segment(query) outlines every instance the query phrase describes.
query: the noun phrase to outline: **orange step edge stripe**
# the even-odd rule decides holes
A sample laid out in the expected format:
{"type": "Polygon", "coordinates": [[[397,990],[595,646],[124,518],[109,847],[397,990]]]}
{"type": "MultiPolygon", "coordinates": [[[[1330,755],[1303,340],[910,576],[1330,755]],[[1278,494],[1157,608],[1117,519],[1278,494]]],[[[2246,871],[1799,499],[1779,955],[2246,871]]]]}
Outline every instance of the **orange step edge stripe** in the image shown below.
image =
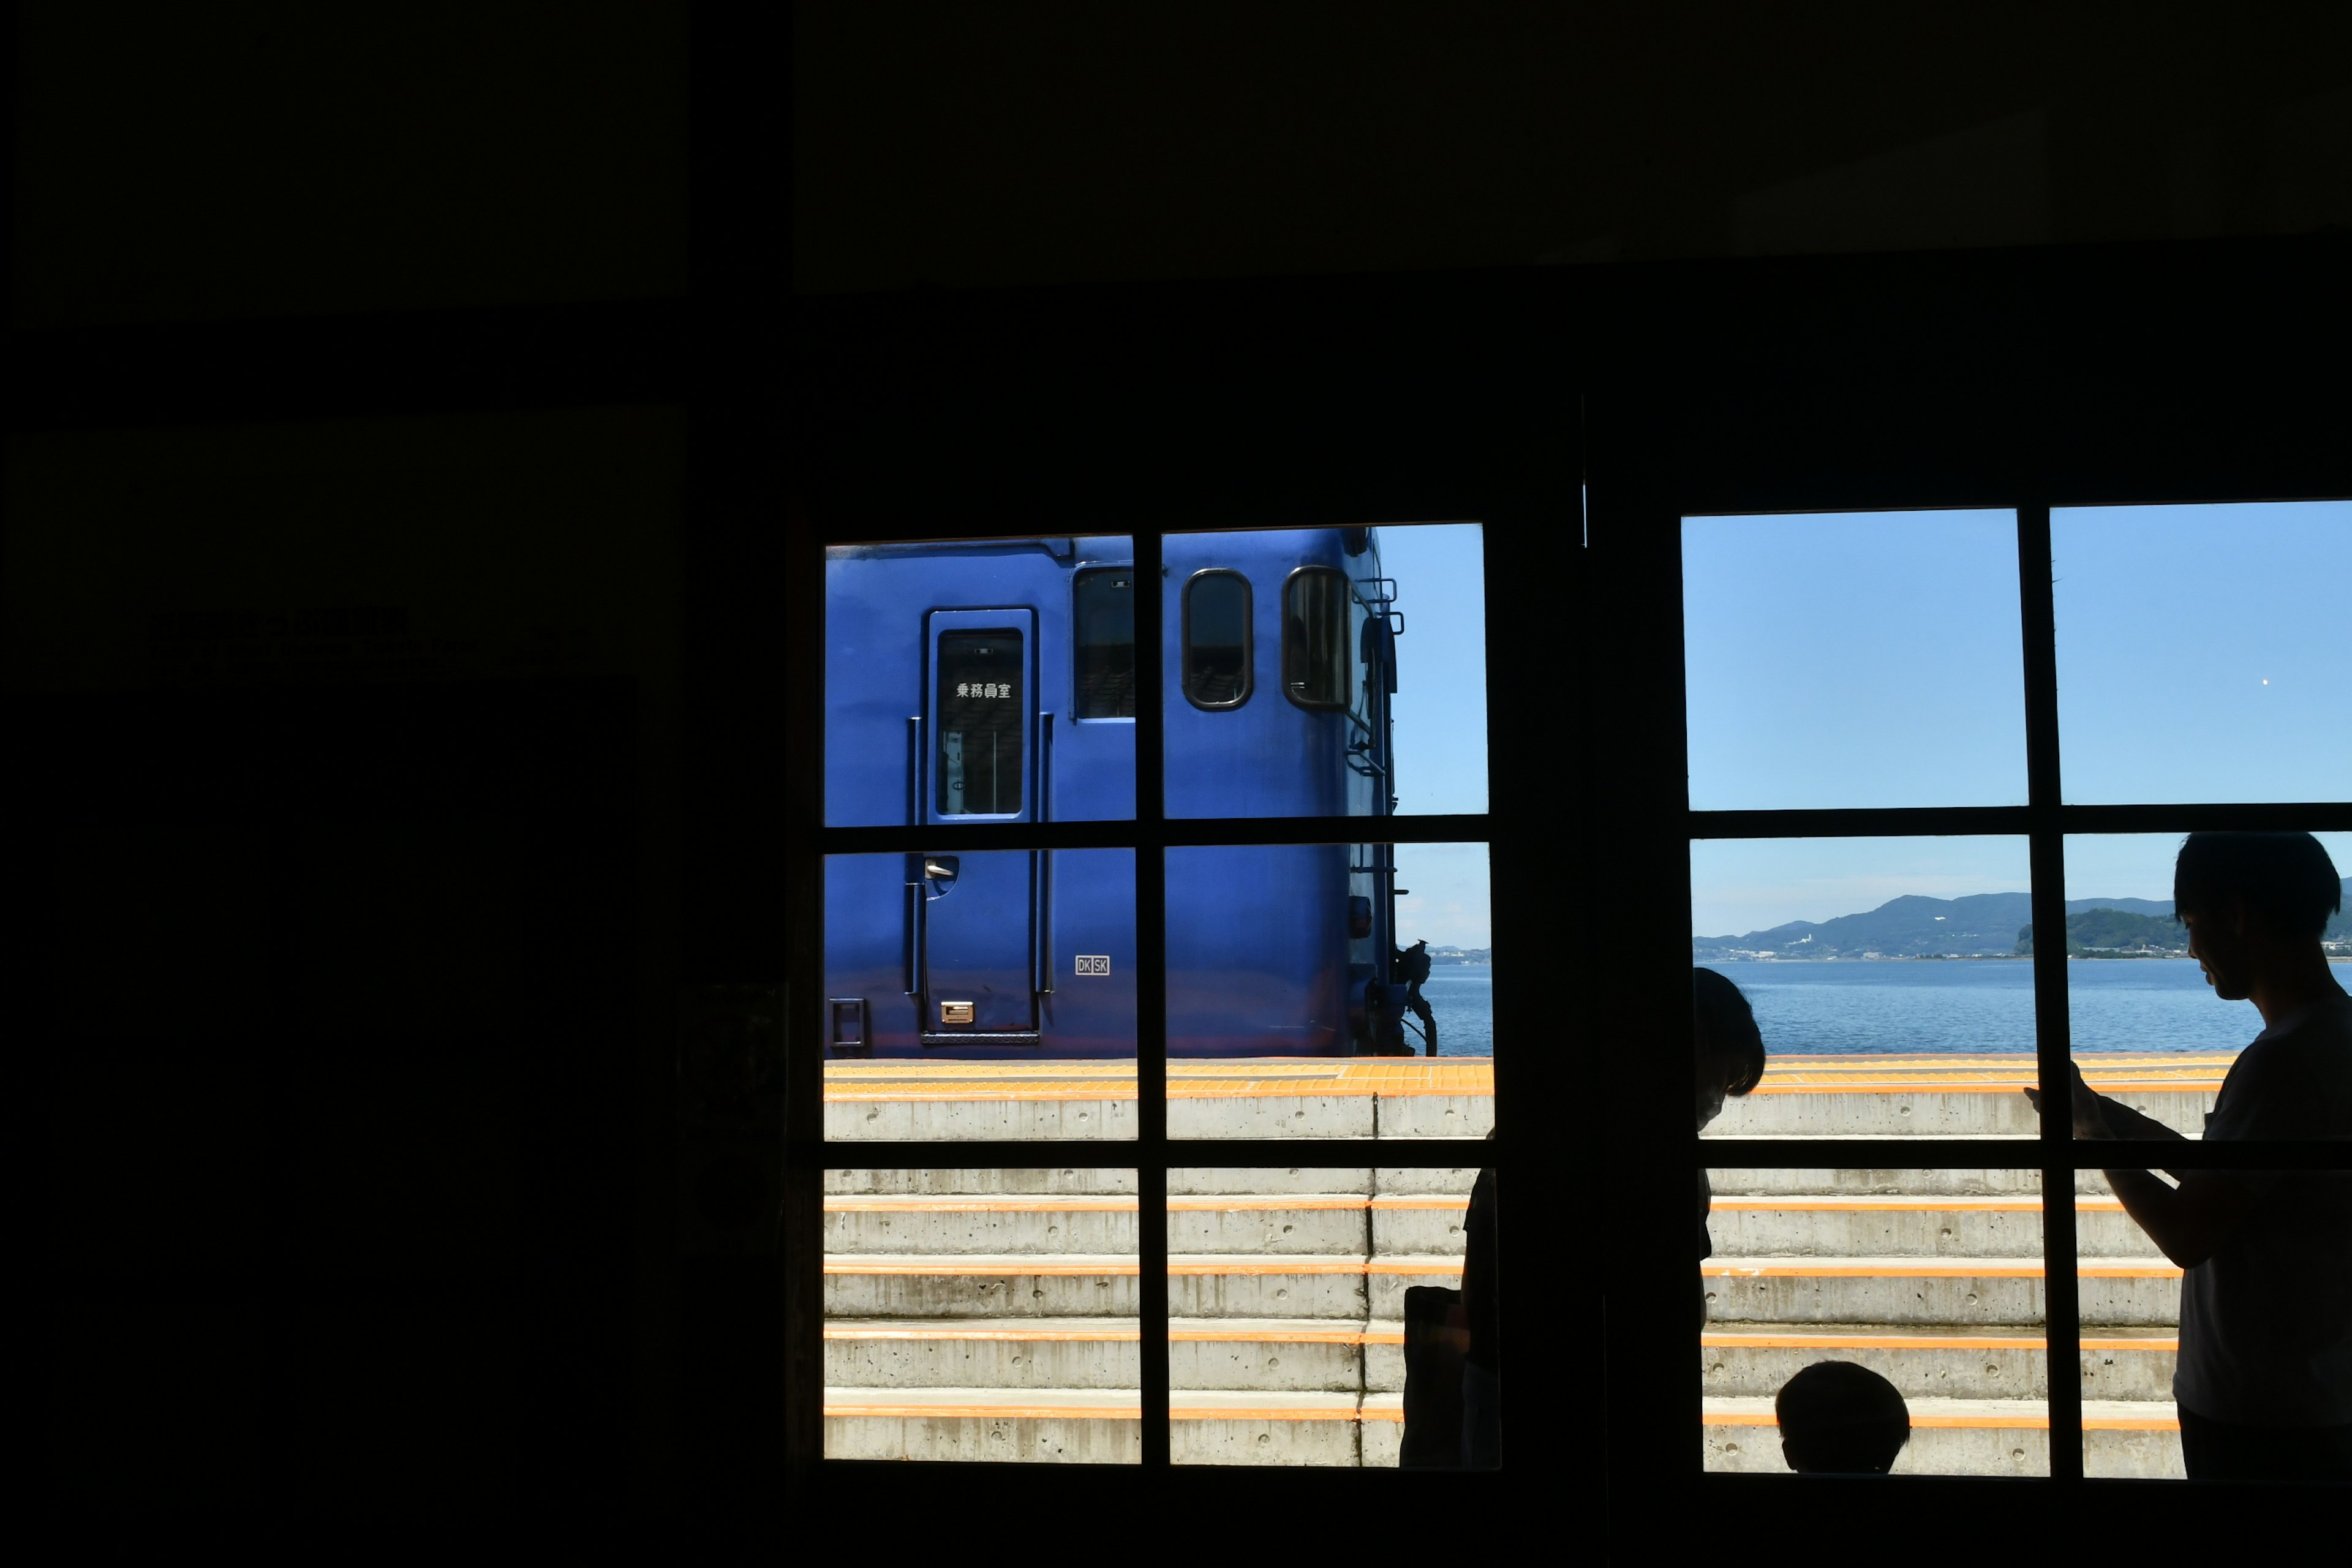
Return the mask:
{"type": "MultiPolygon", "coordinates": [[[[1139,1329],[1024,1331],[1016,1328],[978,1329],[947,1321],[938,1329],[865,1330],[847,1325],[827,1325],[823,1332],[825,1339],[855,1342],[945,1340],[962,1342],[1139,1342],[1139,1329]]],[[[1171,1342],[1309,1343],[1402,1345],[1403,1334],[1360,1331],[1318,1330],[1281,1332],[1247,1330],[1171,1330],[1171,1342]]]]}
{"type": "MultiPolygon", "coordinates": [[[[1878,1349],[1916,1350],[2047,1350],[2047,1340],[2040,1336],[1993,1337],[1979,1336],[1892,1336],[1812,1334],[1777,1335],[1712,1332],[1701,1334],[1702,1348],[1732,1349],[1878,1349]]],[[[2178,1338],[2118,1340],[2084,1337],[2078,1343],[2083,1352],[2178,1352],[2178,1338]]]]}
{"type": "MultiPolygon", "coordinates": [[[[860,1260],[845,1258],[826,1259],[822,1271],[827,1276],[954,1277],[982,1278],[1127,1276],[1139,1274],[1139,1264],[1129,1260],[1073,1265],[1048,1258],[1024,1260],[1018,1268],[958,1268],[952,1256],[935,1259],[892,1261],[860,1260]]],[[[1403,1277],[1459,1276],[1464,1267],[1457,1261],[1402,1262],[1303,1257],[1292,1259],[1188,1263],[1172,1259],[1168,1271],[1172,1276],[1195,1277],[1279,1275],[1391,1275],[1403,1277]]]]}
{"type": "MultiPolygon", "coordinates": [[[[1869,1266],[1838,1265],[1780,1265],[1750,1268],[1733,1264],[1700,1264],[1703,1279],[1794,1278],[1830,1278],[2041,1279],[2045,1277],[2041,1264],[2008,1263],[1989,1260],[1969,1263],[1943,1263],[1922,1260],[1916,1264],[1869,1266]]],[[[2179,1279],[2184,1271],[2176,1265],[2126,1264],[2077,1268],[2076,1276],[2082,1279],[2179,1279]]]]}
{"type": "MultiPolygon", "coordinates": [[[[1720,1212],[1840,1212],[1870,1213],[1925,1212],[1984,1213],[2039,1212],[2044,1207],[2039,1197],[2002,1198],[1874,1198],[1871,1197],[1790,1198],[1734,1196],[1712,1198],[1711,1209],[1720,1212]]],[[[2119,1198],[2078,1195],[2074,1206],[2077,1212],[2124,1212],[2119,1198]]]]}
{"type": "MultiPolygon", "coordinates": [[[[2048,1430],[2050,1421],[2045,1414],[2008,1417],[1994,1415],[1911,1415],[1910,1426],[1914,1428],[2048,1430]]],[[[2080,1421],[2083,1430],[2153,1431],[2179,1431],[2178,1417],[2140,1417],[2085,1416],[2080,1421]]],[[[1777,1421],[1769,1411],[1751,1415],[1727,1412],[1705,1412],[1702,1424],[1710,1426],[1777,1427],[1777,1421]]]]}
{"type": "MultiPolygon", "coordinates": [[[[1140,1406],[973,1405],[903,1404],[827,1405],[823,1409],[827,1418],[1053,1419],[1141,1421],[1140,1406]]],[[[1267,1406],[1260,1407],[1173,1407],[1169,1414],[1172,1420],[1325,1421],[1403,1421],[1402,1410],[1382,1407],[1369,1409],[1339,1409],[1267,1406]]]]}
{"type": "MultiPolygon", "coordinates": [[[[1941,1094],[2021,1093],[2025,1087],[2038,1087],[2038,1080],[1991,1082],[1978,1080],[1954,1082],[1916,1079],[1901,1079],[1877,1082],[1844,1082],[1830,1084],[1760,1083],[1749,1092],[1750,1096],[1789,1094],[1885,1094],[1907,1091],[1929,1091],[1941,1094]]],[[[2221,1088],[2220,1079],[2086,1079],[2089,1086],[2096,1089],[2148,1092],[2216,1093],[2221,1088]]]]}
{"type": "MultiPolygon", "coordinates": [[[[1716,1213],[2042,1213],[2042,1199],[1757,1199],[1750,1195],[1712,1200],[1716,1213]]],[[[2081,1196],[2074,1200],[2074,1213],[2124,1213],[2123,1200],[2081,1196]]]]}
{"type": "MultiPolygon", "coordinates": [[[[1137,1213],[1139,1199],[1113,1194],[968,1195],[943,1197],[887,1194],[837,1194],[824,1199],[824,1213],[1137,1213]]],[[[1466,1210],[1469,1198],[1440,1195],[1388,1197],[1349,1194],[1177,1195],[1167,1200],[1168,1212],[1378,1211],[1381,1212],[1466,1210]]]]}

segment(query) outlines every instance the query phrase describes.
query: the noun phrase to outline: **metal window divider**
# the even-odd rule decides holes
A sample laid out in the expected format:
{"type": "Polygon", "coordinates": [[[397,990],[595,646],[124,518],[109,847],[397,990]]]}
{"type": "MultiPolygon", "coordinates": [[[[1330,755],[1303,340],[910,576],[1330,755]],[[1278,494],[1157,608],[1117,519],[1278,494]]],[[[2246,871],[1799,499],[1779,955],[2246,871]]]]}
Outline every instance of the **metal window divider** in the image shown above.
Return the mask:
{"type": "Polygon", "coordinates": [[[1137,1061],[1138,1317],[1139,1345],[1140,1463],[1146,1471],[1165,1470],[1171,1462],[1167,1210],[1166,848],[1164,839],[1164,608],[1162,593],[1154,590],[1162,579],[1163,539],[1157,530],[1138,529],[1134,534],[1135,737],[1135,841],[1137,1061]]]}
{"type": "MultiPolygon", "coordinates": [[[[2032,956],[2038,1077],[2044,1094],[2041,1126],[2045,1356],[2047,1363],[2047,1429],[2051,1480],[2063,1489],[2079,1487],[2084,1474],[2080,1365],[2080,1292],[2070,1104],[2072,1071],[2065,943],[2039,941],[2032,956]]],[[[2037,931],[2064,932],[2065,877],[2050,510],[2045,503],[2020,505],[2017,524],[2028,795],[2031,908],[2037,931]]]]}

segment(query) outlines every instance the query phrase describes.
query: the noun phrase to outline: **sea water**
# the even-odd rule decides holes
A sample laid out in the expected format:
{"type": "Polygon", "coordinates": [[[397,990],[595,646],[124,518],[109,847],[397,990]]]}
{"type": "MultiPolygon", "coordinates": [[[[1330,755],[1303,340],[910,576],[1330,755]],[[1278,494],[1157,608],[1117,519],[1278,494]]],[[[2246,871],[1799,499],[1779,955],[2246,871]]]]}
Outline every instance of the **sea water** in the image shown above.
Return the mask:
{"type": "MultiPolygon", "coordinates": [[[[2032,1053],[2035,1047],[2032,962],[1966,961],[1724,962],[1709,965],[1738,984],[1750,1000],[1770,1054],[1914,1054],[2032,1053]]],[[[2067,968],[2073,1052],[2233,1052],[2246,1046],[2263,1027],[2252,1003],[2219,1000],[2193,960],[2070,960],[2067,968]]],[[[1493,1054],[1492,969],[1484,965],[1435,968],[1423,990],[1438,1017],[1441,1056],[1493,1054]]]]}

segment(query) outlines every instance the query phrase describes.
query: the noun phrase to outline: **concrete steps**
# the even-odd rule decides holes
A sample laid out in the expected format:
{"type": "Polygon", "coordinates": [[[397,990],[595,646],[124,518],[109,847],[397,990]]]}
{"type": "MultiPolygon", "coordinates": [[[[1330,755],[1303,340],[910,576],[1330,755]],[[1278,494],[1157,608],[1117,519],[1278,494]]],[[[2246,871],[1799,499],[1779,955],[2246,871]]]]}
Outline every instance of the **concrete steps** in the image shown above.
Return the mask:
{"type": "MultiPolygon", "coordinates": [[[[825,1203],[827,1451],[837,1456],[1131,1462],[1138,1451],[1137,1202],[1132,1171],[1074,1166],[1028,1171],[832,1171],[825,1203]]],[[[1268,1170],[1171,1170],[1168,1210],[1174,1457],[1182,1463],[1394,1465],[1401,1440],[1403,1290],[1459,1280],[1471,1168],[1301,1167],[1268,1170]]]]}
{"type": "MultiPolygon", "coordinates": [[[[1954,1333],[1900,1324],[1813,1325],[1804,1329],[1727,1327],[1711,1330],[1702,1336],[1706,1391],[1710,1397],[1769,1397],[1805,1364],[1827,1359],[1856,1362],[1886,1376],[1906,1398],[2046,1399],[2049,1386],[2046,1343],[2041,1333],[2020,1329],[1954,1333]]],[[[2080,1361],[2085,1399],[2169,1401],[2178,1336],[2166,1329],[2107,1330],[2084,1337],[2080,1361]]]]}
{"type": "MultiPolygon", "coordinates": [[[[1169,1063],[1169,1132],[1179,1138],[1387,1138],[1483,1137],[1492,1127],[1492,1062],[1480,1058],[1267,1058],[1183,1059],[1169,1063]]],[[[1121,1140],[1135,1137],[1135,1068],[1132,1059],[990,1061],[886,1059],[826,1061],[824,1116],[827,1141],[1038,1139],[1121,1140]]]]}
{"type": "MultiPolygon", "coordinates": [[[[1750,1095],[1728,1102],[1706,1135],[1717,1138],[2036,1137],[2040,1121],[2021,1089],[2038,1081],[2038,1068],[2031,1057],[2004,1054],[1969,1057],[1782,1057],[1772,1059],[1763,1082],[1750,1095]]],[[[2228,1055],[2151,1054],[2084,1057],[2084,1076],[2092,1087],[2192,1138],[2199,1136],[2231,1058],[2228,1055]]]]}
{"type": "MultiPolygon", "coordinates": [[[[1781,1168],[1710,1171],[1716,1255],[1701,1265],[1710,1319],[1701,1346],[1709,1468],[1780,1470],[1770,1397],[1801,1366],[1823,1359],[1852,1360],[1885,1374],[1911,1405],[1915,1436],[1897,1469],[1915,1473],[2046,1474],[2050,1379],[2038,1170],[1880,1170],[1781,1168]]],[[[2077,1370],[2085,1404],[2085,1465],[2093,1476],[2176,1476],[2181,1473],[2170,1379],[2176,1358],[2181,1276],[2123,1211],[2097,1172],[2080,1172],[2073,1182],[2084,1340],[2077,1370]]],[[[2039,1128],[2018,1087],[2033,1077],[2031,1061],[1780,1060],[1754,1097],[1733,1104],[1708,1134],[1806,1142],[1884,1136],[2032,1137],[2039,1128]]],[[[2177,1130],[2194,1134],[2217,1089],[2222,1066],[2194,1059],[2152,1058],[2090,1066],[2091,1081],[2177,1130]]]]}
{"type": "MultiPolygon", "coordinates": [[[[828,1172],[825,1211],[827,1452],[841,1457],[1133,1462],[1139,1450],[1136,1178],[1132,1169],[1074,1164],[1050,1168],[828,1172]]],[[[1715,1171],[1717,1256],[1702,1266],[1713,1315],[1701,1342],[1708,1467],[1780,1469],[1769,1399],[1790,1374],[1816,1359],[1853,1359],[1885,1373],[1911,1402],[1916,1435],[1900,1468],[1938,1473],[2046,1473],[2049,1448],[2038,1171],[1813,1169],[1715,1171]]],[[[1182,1169],[1170,1172],[1171,1442],[1178,1463],[1394,1465],[1402,1431],[1403,1290],[1458,1281],[1471,1170],[1300,1166],[1268,1170],[1182,1169]]],[[[2177,1421],[2169,1399],[2180,1276],[2138,1233],[2095,1171],[2075,1178],[2087,1459],[2092,1475],[2179,1475],[2177,1421]]],[[[1171,1069],[1171,1129],[1180,1136],[1419,1137],[1489,1126],[1491,1075],[1441,1061],[1177,1063],[1171,1069]]],[[[2019,1058],[1780,1058],[1758,1093],[1730,1105],[1711,1135],[1788,1140],[1793,1160],[1842,1138],[2032,1136],[2037,1128],[2019,1089],[2034,1068],[2019,1058]]],[[[826,1114],[830,1136],[945,1139],[1006,1136],[1128,1137],[1133,1107],[1131,1063],[828,1063],[826,1114]]],[[[2200,1127],[2227,1058],[2148,1058],[2100,1061],[2091,1080],[2184,1132],[2200,1127]]]]}
{"type": "MultiPolygon", "coordinates": [[[[1139,1338],[1135,1325],[1087,1317],[989,1322],[891,1320],[837,1321],[825,1327],[825,1382],[831,1386],[908,1389],[954,1387],[1132,1389],[1139,1384],[1139,1338]]],[[[1171,1328],[1171,1384],[1179,1390],[1254,1389],[1270,1392],[1402,1392],[1402,1323],[1336,1321],[1328,1319],[1173,1319],[1171,1328]]]]}
{"type": "MultiPolygon", "coordinates": [[[[915,1394],[830,1387],[825,1395],[828,1457],[853,1458],[901,1458],[919,1454],[928,1458],[1135,1464],[1140,1456],[1140,1410],[1134,1390],[1058,1390],[1042,1393],[981,1387],[932,1389],[915,1394]]],[[[1402,1396],[1242,1391],[1181,1391],[1171,1395],[1171,1449],[1175,1463],[1347,1466],[1396,1464],[1402,1423],[1402,1396]]]]}
{"type": "MultiPolygon", "coordinates": [[[[2050,1470],[2047,1408],[2038,1400],[1924,1397],[1908,1397],[1913,1437],[1893,1468],[1895,1474],[2047,1475],[2050,1470]]],[[[2169,1401],[2085,1401],[2083,1420],[2086,1471],[2095,1475],[2178,1475],[2178,1421],[2169,1401]]],[[[1703,1414],[1706,1467],[1711,1470],[1785,1472],[1770,1397],[1707,1398],[1703,1414]]]]}

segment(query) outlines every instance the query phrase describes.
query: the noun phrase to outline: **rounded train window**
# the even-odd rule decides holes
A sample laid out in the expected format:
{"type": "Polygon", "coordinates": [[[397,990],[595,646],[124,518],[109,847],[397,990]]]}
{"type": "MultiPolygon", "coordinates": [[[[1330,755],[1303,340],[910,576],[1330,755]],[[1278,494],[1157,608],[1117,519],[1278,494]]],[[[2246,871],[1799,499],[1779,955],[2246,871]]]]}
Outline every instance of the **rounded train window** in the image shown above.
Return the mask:
{"type": "Polygon", "coordinates": [[[1349,589],[1346,574],[1328,567],[1308,566],[1294,571],[1285,584],[1282,661],[1284,692],[1296,705],[1311,710],[1346,710],[1350,703],[1349,648],[1349,589]]]}
{"type": "Polygon", "coordinates": [[[1209,569],[1195,574],[1187,583],[1183,597],[1182,635],[1182,689],[1187,699],[1199,708],[1222,710],[1241,707],[1251,696],[1253,654],[1251,587],[1246,578],[1230,569],[1209,569]]]}

